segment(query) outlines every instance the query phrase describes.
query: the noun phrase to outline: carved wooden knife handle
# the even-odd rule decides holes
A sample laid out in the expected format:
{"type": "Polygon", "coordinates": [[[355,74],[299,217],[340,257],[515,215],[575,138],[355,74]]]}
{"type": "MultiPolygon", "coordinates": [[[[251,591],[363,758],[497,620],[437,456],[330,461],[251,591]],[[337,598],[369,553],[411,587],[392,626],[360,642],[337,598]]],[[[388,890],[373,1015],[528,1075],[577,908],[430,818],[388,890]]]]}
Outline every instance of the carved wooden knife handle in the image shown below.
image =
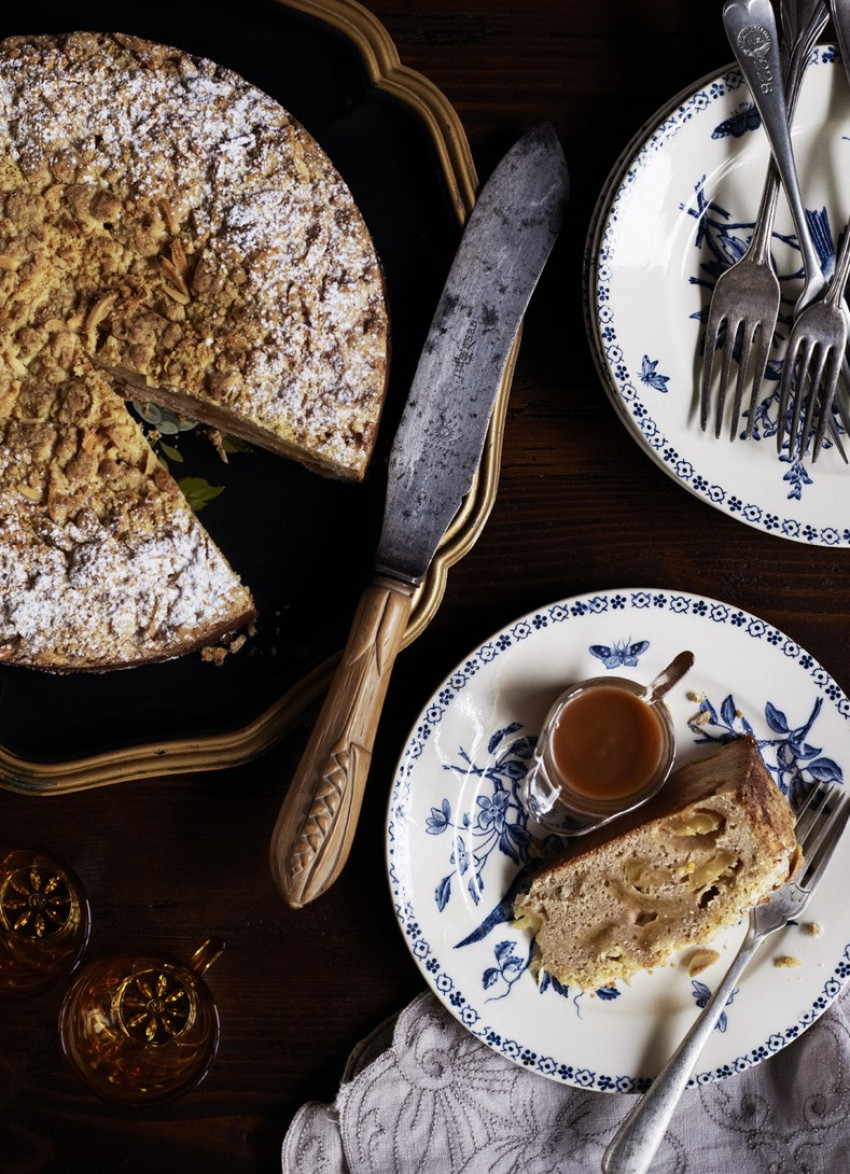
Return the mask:
{"type": "Polygon", "coordinates": [[[374,740],[392,669],[404,635],[411,609],[413,588],[401,582],[377,578],[362,595],[347,644],[303,756],[288,789],[272,837],[270,856],[271,871],[286,902],[295,909],[304,906],[329,888],[346,862],[354,835],[372,755],[374,740]]]}

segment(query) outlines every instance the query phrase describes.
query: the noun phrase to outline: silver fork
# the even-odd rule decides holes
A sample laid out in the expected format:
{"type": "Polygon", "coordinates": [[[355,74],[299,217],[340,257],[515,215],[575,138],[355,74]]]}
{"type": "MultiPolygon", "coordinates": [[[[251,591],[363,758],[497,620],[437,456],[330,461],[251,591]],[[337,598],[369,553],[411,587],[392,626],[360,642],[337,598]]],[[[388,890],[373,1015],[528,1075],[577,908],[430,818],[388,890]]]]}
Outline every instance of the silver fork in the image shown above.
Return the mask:
{"type": "Polygon", "coordinates": [[[794,323],[789,340],[780,383],[779,408],[780,420],[786,420],[790,403],[792,414],[789,435],[789,453],[793,454],[797,446],[800,421],[803,415],[803,426],[799,436],[799,453],[804,455],[817,420],[812,453],[813,463],[817,459],[828,422],[832,419],[832,410],[848,340],[848,323],[842,311],[844,293],[850,272],[850,228],[847,228],[841,243],[832,280],[825,292],[801,313],[794,323]]]}
{"type": "Polygon", "coordinates": [[[796,836],[805,859],[797,878],[776,891],[767,902],[752,910],[745,938],[725,977],[669,1061],[621,1125],[605,1152],[602,1163],[603,1174],[642,1174],[648,1169],[701,1052],[747,964],[765,939],[802,914],[821,880],[850,815],[850,800],[841,787],[815,785],[796,822],[796,836]]]}
{"type": "MultiPolygon", "coordinates": [[[[804,285],[795,305],[795,317],[828,287],[809,230],[797,176],[781,76],[777,26],[771,0],[726,0],[723,11],[724,27],[763,123],[792,215],[803,262],[804,285]]],[[[830,413],[829,424],[833,440],[843,459],[847,459],[835,421],[830,413]]],[[[780,454],[784,443],[786,419],[780,407],[777,431],[777,446],[780,454]]],[[[846,429],[850,430],[850,414],[842,395],[836,401],[846,429]]],[[[850,381],[850,366],[845,355],[841,361],[845,381],[850,381]]],[[[841,312],[850,324],[850,312],[842,300],[841,312]]]]}
{"type": "MultiPolygon", "coordinates": [[[[740,334],[737,381],[730,419],[730,440],[734,440],[737,433],[746,379],[754,343],[758,337],[753,363],[753,375],[746,435],[751,435],[755,408],[763,379],[780,307],[780,285],[771,264],[770,247],[780,182],[779,172],[772,155],[751,240],[743,256],[719,277],[712,294],[705,336],[700,395],[700,421],[702,430],[706,430],[710,413],[712,380],[716,353],[723,346],[720,382],[715,408],[715,436],[720,438],[725,410],[735,343],[740,334]]],[[[824,0],[797,0],[782,4],[782,17],[787,39],[785,50],[785,101],[788,120],[792,118],[804,77],[813,51],[829,17],[829,10],[824,0]]]]}
{"type": "MultiPolygon", "coordinates": [[[[789,340],[780,384],[779,405],[779,421],[787,421],[790,406],[789,454],[793,454],[797,445],[798,430],[804,406],[803,427],[799,437],[799,450],[801,457],[805,452],[817,421],[811,460],[816,460],[824,438],[826,425],[831,419],[840,373],[850,334],[844,294],[850,271],[850,228],[848,224],[844,232],[830,285],[795,321],[789,340]]],[[[845,71],[850,81],[850,3],[846,0],[829,0],[845,71]]]]}

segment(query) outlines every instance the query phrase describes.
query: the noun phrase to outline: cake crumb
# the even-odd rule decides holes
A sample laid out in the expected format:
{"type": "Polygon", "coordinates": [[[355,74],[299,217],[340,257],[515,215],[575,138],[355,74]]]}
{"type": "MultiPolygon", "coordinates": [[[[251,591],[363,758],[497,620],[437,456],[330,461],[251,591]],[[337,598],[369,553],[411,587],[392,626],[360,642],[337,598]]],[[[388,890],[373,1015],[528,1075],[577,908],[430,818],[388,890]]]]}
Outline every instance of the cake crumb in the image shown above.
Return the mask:
{"type": "Polygon", "coordinates": [[[824,933],[824,927],[817,922],[808,922],[803,925],[803,931],[809,936],[817,938],[822,937],[824,933]]]}
{"type": "Polygon", "coordinates": [[[205,433],[220,459],[224,464],[229,464],[229,460],[224,441],[224,435],[219,429],[213,428],[206,428],[205,433]]]}
{"type": "Polygon", "coordinates": [[[243,647],[248,637],[244,632],[225,644],[205,647],[200,651],[201,660],[218,665],[222,665],[228,656],[237,652],[243,647]]]}
{"type": "Polygon", "coordinates": [[[686,964],[689,977],[693,978],[714,964],[720,958],[720,954],[718,950],[710,948],[699,948],[692,953],[688,958],[686,964]]]}
{"type": "Polygon", "coordinates": [[[802,961],[798,957],[787,955],[783,955],[775,958],[774,961],[774,966],[778,968],[797,968],[802,966],[802,961]]]}
{"type": "Polygon", "coordinates": [[[200,657],[204,662],[219,665],[223,664],[228,654],[228,649],[221,646],[203,648],[200,653],[200,657]]]}

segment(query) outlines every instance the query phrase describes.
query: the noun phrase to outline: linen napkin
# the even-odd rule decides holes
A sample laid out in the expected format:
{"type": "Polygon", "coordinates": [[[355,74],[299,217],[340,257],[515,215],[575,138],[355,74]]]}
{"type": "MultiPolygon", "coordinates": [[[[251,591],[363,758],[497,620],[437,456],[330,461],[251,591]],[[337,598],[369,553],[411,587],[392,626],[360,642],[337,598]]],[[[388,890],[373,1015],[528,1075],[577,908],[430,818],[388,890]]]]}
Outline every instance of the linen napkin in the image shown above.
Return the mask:
{"type": "MultiPolygon", "coordinates": [[[[538,1174],[599,1174],[604,1149],[635,1101],[630,1095],[587,1092],[550,1081],[507,1060],[468,1033],[431,993],[422,993],[396,1017],[378,1028],[352,1052],[334,1105],[308,1103],[299,1110],[282,1142],[282,1174],[538,1174]]],[[[850,1170],[850,991],[850,987],[800,1038],[768,1060],[730,1078],[685,1092],[652,1166],[653,1174],[837,1174],[850,1170]]]]}

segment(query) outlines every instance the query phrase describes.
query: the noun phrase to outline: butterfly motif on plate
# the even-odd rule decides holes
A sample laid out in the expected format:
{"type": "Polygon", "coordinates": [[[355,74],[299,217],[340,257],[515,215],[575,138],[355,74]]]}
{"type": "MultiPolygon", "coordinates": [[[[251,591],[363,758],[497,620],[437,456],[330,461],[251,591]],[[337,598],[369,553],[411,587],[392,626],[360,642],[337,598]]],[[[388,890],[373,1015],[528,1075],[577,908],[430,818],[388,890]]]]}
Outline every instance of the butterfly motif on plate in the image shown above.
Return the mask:
{"type": "Polygon", "coordinates": [[[589,646],[589,652],[595,657],[601,660],[606,669],[612,670],[621,667],[633,667],[637,666],[639,658],[649,647],[649,641],[643,640],[632,642],[629,638],[621,643],[615,641],[612,647],[597,644],[589,646]]]}

